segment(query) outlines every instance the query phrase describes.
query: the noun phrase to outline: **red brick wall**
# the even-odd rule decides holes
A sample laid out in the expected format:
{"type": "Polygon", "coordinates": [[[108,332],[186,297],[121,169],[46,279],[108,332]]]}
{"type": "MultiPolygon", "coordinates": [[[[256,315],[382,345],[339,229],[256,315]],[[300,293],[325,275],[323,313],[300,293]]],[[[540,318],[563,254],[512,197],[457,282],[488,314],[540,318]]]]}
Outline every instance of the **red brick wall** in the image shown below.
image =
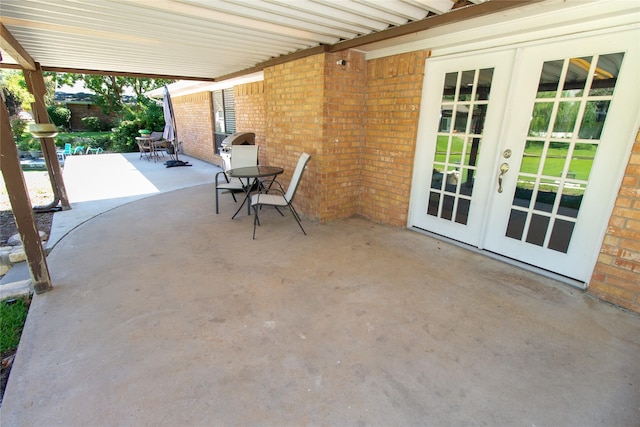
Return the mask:
{"type": "Polygon", "coordinates": [[[318,174],[322,166],[318,154],[322,152],[324,117],[324,90],[325,54],[312,56],[267,68],[264,71],[266,121],[265,134],[265,154],[269,164],[280,165],[285,168],[285,173],[279,179],[286,188],[301,153],[306,152],[312,156],[296,194],[296,208],[300,213],[313,218],[319,218],[318,206],[322,189],[318,174]]]}
{"type": "Polygon", "coordinates": [[[215,151],[213,134],[212,96],[211,92],[202,92],[200,93],[172,98],[174,113],[176,117],[178,137],[179,141],[182,142],[182,152],[187,155],[195,157],[211,163],[217,163],[219,156],[215,155],[215,151]]]}
{"type": "Polygon", "coordinates": [[[287,184],[300,153],[305,151],[312,155],[312,160],[308,167],[296,201],[300,212],[324,222],[359,214],[375,221],[397,226],[406,225],[414,153],[426,52],[417,52],[366,62],[363,54],[353,51],[331,54],[321,54],[265,69],[264,89],[265,117],[264,143],[259,135],[260,107],[248,107],[253,101],[260,102],[254,88],[236,88],[236,113],[239,118],[238,130],[253,127],[261,147],[261,160],[265,163],[283,165],[286,171],[282,180],[287,184]],[[342,58],[347,61],[345,66],[335,63],[342,58]]]}
{"type": "Polygon", "coordinates": [[[631,155],[607,230],[593,276],[589,285],[588,292],[604,300],[640,313],[640,133],[638,133],[631,155]]]}
{"type": "Polygon", "coordinates": [[[362,143],[364,136],[364,103],[366,72],[364,54],[353,51],[336,54],[321,54],[265,69],[266,135],[264,152],[270,164],[284,165],[285,173],[282,181],[288,183],[300,154],[305,151],[312,156],[296,198],[297,209],[306,215],[324,222],[358,214],[360,186],[360,162],[362,143]],[[347,60],[346,65],[337,65],[337,60],[347,60]]]}
{"type": "Polygon", "coordinates": [[[425,64],[425,60],[429,55],[429,51],[419,51],[367,61],[366,113],[365,134],[362,161],[362,192],[361,215],[373,221],[395,226],[405,227],[407,223],[412,174],[425,64]]]}
{"type": "Polygon", "coordinates": [[[236,118],[236,132],[253,132],[256,136],[256,144],[259,145],[259,158],[260,164],[268,164],[268,160],[265,150],[265,134],[266,118],[265,103],[264,82],[260,81],[246,84],[234,87],[234,91],[236,118]]]}
{"type": "Polygon", "coordinates": [[[319,219],[324,222],[352,216],[359,213],[360,207],[362,146],[365,133],[364,108],[366,81],[366,62],[362,53],[350,51],[333,54],[327,54],[325,58],[324,111],[323,140],[321,150],[317,154],[319,168],[318,179],[322,189],[318,209],[319,219]],[[346,60],[346,65],[337,65],[338,60],[346,60]]]}

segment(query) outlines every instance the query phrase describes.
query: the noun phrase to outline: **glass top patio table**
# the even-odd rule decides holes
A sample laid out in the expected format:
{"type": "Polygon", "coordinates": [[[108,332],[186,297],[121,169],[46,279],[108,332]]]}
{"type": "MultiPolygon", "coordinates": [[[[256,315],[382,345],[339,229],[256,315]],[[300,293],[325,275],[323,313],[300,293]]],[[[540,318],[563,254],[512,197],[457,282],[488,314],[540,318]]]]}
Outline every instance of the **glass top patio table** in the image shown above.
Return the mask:
{"type": "Polygon", "coordinates": [[[258,165],[256,166],[238,168],[227,170],[227,174],[232,177],[239,178],[258,178],[271,176],[275,176],[279,174],[283,173],[284,169],[280,167],[270,166],[266,166],[258,165]]]}
{"type": "Polygon", "coordinates": [[[258,166],[253,166],[231,169],[226,172],[230,177],[252,180],[252,182],[245,186],[245,197],[241,205],[232,217],[233,220],[240,211],[246,202],[247,204],[248,215],[251,215],[250,196],[251,190],[255,187],[258,182],[258,178],[273,177],[266,188],[270,188],[277,175],[283,173],[284,169],[280,167],[272,166],[268,166],[256,165],[258,166]]]}

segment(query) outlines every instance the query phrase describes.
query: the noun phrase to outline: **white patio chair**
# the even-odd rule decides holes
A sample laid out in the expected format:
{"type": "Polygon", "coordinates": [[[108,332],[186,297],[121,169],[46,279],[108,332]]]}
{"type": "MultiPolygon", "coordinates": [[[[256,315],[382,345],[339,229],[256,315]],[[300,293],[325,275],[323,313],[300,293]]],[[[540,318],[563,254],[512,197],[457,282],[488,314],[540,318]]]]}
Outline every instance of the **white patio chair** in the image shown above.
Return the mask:
{"type": "MultiPolygon", "coordinates": [[[[231,169],[254,166],[258,164],[258,145],[235,145],[231,147],[231,162],[230,167],[231,169]]],[[[246,186],[251,184],[248,180],[244,180],[237,178],[233,178],[227,177],[226,170],[217,173],[215,178],[216,186],[216,214],[219,214],[219,205],[218,196],[220,191],[229,191],[235,202],[238,202],[234,194],[238,192],[246,192],[246,186]],[[224,178],[220,180],[220,174],[224,178]]]]}
{"type": "Polygon", "coordinates": [[[286,193],[278,181],[273,181],[278,187],[268,189],[266,193],[262,193],[254,194],[251,199],[251,204],[255,211],[254,221],[253,240],[255,237],[256,225],[260,225],[258,214],[258,210],[263,206],[273,206],[282,215],[278,207],[288,207],[296,221],[305,235],[307,234],[302,226],[300,217],[292,204],[293,199],[303,173],[310,159],[310,155],[306,153],[302,153],[299,159],[286,193]]]}

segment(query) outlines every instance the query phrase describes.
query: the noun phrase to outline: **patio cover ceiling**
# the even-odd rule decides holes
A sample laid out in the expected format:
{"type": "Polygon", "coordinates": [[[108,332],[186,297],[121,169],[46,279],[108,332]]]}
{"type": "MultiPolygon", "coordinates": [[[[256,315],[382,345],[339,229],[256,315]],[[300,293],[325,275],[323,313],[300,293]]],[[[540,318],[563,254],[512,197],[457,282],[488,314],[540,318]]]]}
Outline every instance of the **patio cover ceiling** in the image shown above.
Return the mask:
{"type": "Polygon", "coordinates": [[[439,25],[494,13],[542,0],[336,0],[2,0],[0,7],[2,67],[30,67],[35,61],[46,71],[110,74],[217,81],[259,70],[267,66],[309,54],[363,47],[368,44],[421,31],[439,25]]]}

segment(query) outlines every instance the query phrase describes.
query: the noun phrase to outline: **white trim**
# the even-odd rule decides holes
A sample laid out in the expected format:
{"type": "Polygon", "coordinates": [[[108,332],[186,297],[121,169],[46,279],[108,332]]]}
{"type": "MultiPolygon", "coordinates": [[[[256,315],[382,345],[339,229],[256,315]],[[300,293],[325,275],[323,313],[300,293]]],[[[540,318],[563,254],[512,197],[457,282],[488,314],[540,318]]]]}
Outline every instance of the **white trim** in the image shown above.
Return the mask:
{"type": "MultiPolygon", "coordinates": [[[[264,73],[261,71],[255,73],[249,74],[232,79],[225,80],[218,82],[210,82],[182,80],[172,84],[168,85],[169,92],[172,97],[184,96],[196,93],[219,90],[231,88],[235,86],[264,80],[264,73]]],[[[164,88],[158,88],[146,93],[147,96],[153,98],[162,98],[164,93],[164,88]]]]}

